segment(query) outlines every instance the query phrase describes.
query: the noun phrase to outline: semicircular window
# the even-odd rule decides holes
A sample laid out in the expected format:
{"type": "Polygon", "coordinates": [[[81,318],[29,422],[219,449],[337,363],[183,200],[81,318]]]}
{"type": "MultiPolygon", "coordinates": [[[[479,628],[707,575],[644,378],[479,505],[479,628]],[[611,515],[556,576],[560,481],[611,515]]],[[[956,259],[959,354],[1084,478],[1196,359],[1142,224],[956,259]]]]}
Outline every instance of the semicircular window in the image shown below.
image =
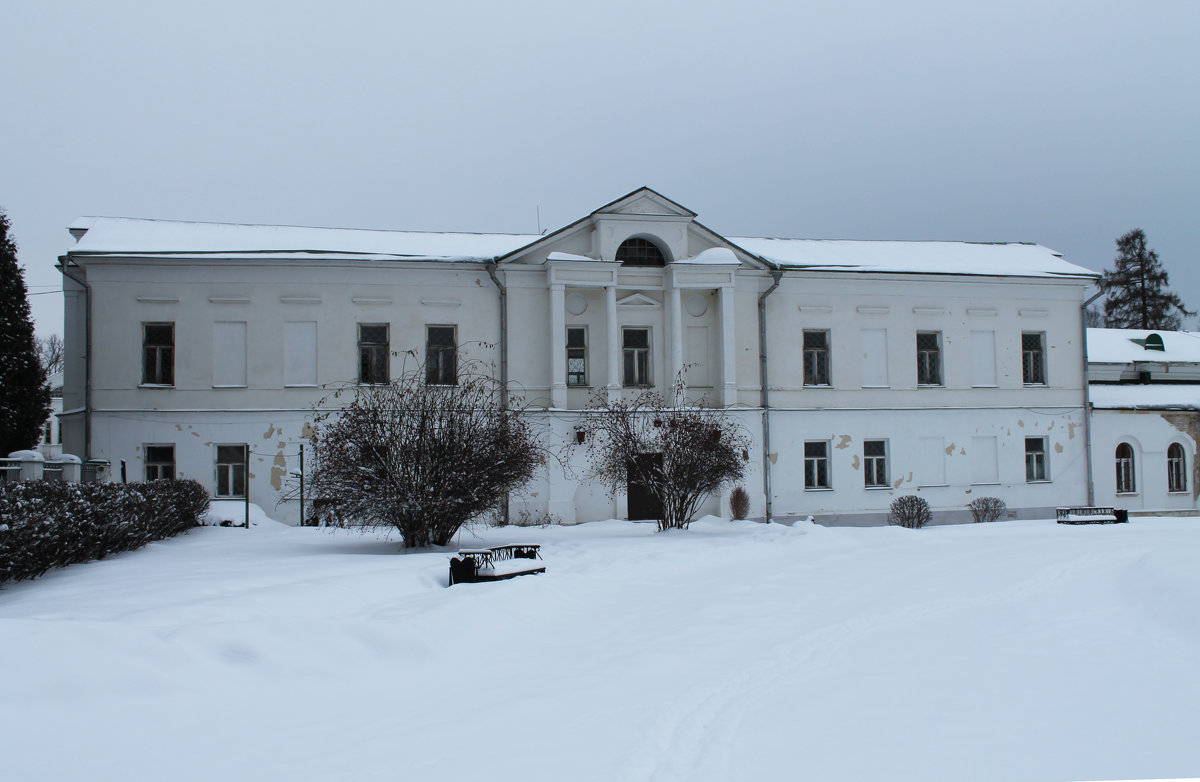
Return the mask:
{"type": "Polygon", "coordinates": [[[665,266],[665,259],[661,250],[652,242],[646,239],[636,237],[628,239],[621,244],[616,253],[616,260],[625,265],[634,266],[665,266]]]}

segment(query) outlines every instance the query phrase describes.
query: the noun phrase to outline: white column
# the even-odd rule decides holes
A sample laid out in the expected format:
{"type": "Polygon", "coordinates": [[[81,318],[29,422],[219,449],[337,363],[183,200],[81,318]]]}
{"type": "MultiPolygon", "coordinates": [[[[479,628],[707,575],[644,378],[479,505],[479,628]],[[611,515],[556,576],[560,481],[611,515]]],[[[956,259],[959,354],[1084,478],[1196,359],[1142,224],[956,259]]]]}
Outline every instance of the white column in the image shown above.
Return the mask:
{"type": "Polygon", "coordinates": [[[619,373],[619,358],[621,354],[620,333],[617,317],[616,288],[614,284],[606,287],[607,364],[607,387],[608,397],[610,401],[618,398],[622,385],[619,373]]]}
{"type": "Polygon", "coordinates": [[[737,388],[735,342],[734,289],[729,286],[719,288],[719,302],[721,322],[722,368],[722,382],[721,403],[725,406],[735,404],[737,400],[737,388]]]}
{"type": "Polygon", "coordinates": [[[666,384],[670,387],[675,383],[679,376],[684,364],[681,305],[681,294],[679,289],[672,286],[667,291],[669,324],[670,358],[669,362],[670,374],[666,379],[666,384]]]}
{"type": "Polygon", "coordinates": [[[567,407],[565,336],[565,296],[564,285],[556,283],[550,286],[551,368],[552,373],[550,386],[551,398],[551,407],[562,409],[567,407]]]}

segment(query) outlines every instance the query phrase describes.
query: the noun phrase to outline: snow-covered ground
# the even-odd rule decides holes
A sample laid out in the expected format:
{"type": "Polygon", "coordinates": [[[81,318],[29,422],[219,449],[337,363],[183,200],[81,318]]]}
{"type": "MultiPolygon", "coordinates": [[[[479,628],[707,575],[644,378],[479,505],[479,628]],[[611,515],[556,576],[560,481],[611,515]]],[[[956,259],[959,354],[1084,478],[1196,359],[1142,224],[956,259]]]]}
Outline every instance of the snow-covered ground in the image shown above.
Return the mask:
{"type": "Polygon", "coordinates": [[[791,527],[707,520],[682,533],[655,534],[651,524],[600,522],[569,528],[488,529],[460,540],[463,547],[510,542],[541,542],[547,574],[446,589],[447,553],[399,554],[396,540],[263,523],[251,529],[209,527],[98,563],[72,567],[0,591],[0,776],[7,780],[690,780],[1081,780],[1195,776],[1200,766],[1200,519],[1139,518],[1124,526],[1059,526],[1047,520],[921,529],[791,527]]]}

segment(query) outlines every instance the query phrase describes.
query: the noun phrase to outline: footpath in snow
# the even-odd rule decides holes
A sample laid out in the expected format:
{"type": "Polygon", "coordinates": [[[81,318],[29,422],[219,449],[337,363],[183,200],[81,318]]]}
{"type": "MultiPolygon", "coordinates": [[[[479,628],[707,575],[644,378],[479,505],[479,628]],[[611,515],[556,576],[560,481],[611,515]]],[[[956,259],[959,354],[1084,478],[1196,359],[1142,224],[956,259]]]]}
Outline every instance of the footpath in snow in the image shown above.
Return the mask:
{"type": "Polygon", "coordinates": [[[11,780],[707,780],[1087,780],[1197,776],[1200,764],[1200,519],[1138,518],[1126,525],[1071,527],[1040,520],[921,529],[829,528],[704,520],[685,532],[655,534],[653,525],[612,521],[569,527],[484,529],[462,535],[461,546],[540,543],[548,573],[495,583],[446,586],[448,551],[401,554],[396,539],[279,525],[262,518],[251,530],[209,527],[100,562],[68,568],[0,590],[0,775],[11,780]]]}

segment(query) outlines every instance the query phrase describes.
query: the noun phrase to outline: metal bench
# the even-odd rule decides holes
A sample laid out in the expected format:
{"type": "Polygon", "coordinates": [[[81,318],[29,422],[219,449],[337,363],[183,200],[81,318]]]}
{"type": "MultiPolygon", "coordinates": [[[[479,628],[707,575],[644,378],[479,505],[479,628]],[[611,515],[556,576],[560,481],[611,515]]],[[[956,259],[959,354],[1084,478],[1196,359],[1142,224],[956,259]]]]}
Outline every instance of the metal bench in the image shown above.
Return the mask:
{"type": "Polygon", "coordinates": [[[1128,523],[1128,511],[1124,509],[1115,509],[1111,507],[1100,507],[1077,506],[1073,507],[1060,507],[1056,509],[1057,524],[1089,524],[1128,523]]]}
{"type": "Polygon", "coordinates": [[[535,561],[541,559],[539,544],[515,544],[480,549],[461,549],[456,556],[450,559],[448,587],[458,583],[473,583],[504,580],[524,575],[545,573],[545,565],[537,565],[535,561]]]}

